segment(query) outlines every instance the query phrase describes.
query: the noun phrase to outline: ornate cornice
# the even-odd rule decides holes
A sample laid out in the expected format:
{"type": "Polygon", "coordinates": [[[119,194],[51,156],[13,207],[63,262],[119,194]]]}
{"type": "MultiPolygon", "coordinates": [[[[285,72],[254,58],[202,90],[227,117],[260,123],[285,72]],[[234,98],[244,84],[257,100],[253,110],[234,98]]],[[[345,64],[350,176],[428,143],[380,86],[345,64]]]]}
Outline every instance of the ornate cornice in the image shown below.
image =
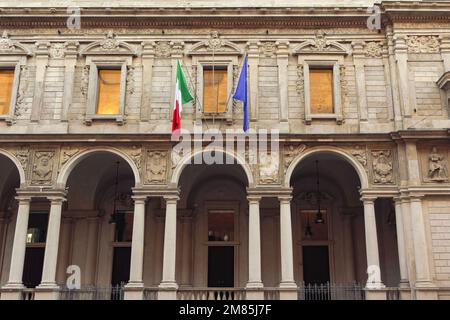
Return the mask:
{"type": "MultiPolygon", "coordinates": [[[[216,29],[247,28],[276,28],[280,29],[293,28],[313,29],[322,28],[333,28],[366,27],[367,20],[370,16],[365,7],[312,7],[303,7],[285,8],[279,7],[257,8],[210,8],[206,7],[202,8],[149,8],[137,7],[97,8],[81,8],[81,25],[83,29],[90,28],[153,28],[157,29],[172,28],[212,28],[216,29]]],[[[418,23],[429,22],[450,22],[450,3],[446,1],[420,2],[383,1],[380,6],[383,24],[387,23],[404,22],[418,23]]],[[[0,28],[8,29],[29,28],[65,28],[69,16],[65,8],[18,8],[0,8],[0,28]]]]}
{"type": "MultiPolygon", "coordinates": [[[[344,28],[365,27],[368,15],[356,16],[342,16],[337,19],[336,17],[324,16],[253,16],[247,17],[233,16],[205,16],[199,17],[185,16],[181,17],[155,16],[134,16],[134,17],[115,15],[93,17],[87,16],[82,16],[82,28],[154,28],[158,29],[175,28],[185,28],[246,29],[250,28],[255,29],[261,28],[265,29],[270,28],[282,29],[291,28],[305,28],[309,29],[324,28],[331,28],[335,27],[344,28]]],[[[0,28],[10,29],[25,28],[33,29],[40,28],[66,28],[67,17],[43,16],[29,16],[17,17],[0,14],[0,28]]]]}

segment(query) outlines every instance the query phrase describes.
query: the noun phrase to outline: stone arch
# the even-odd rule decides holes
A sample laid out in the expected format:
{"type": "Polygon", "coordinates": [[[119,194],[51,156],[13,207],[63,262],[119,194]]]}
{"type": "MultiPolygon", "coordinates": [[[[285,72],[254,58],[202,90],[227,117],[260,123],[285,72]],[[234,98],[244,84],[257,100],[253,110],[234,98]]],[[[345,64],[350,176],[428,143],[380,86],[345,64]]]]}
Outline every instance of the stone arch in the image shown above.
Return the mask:
{"type": "Polygon", "coordinates": [[[18,171],[20,179],[20,185],[25,184],[26,180],[26,175],[24,169],[21,164],[20,162],[14,155],[7,151],[3,149],[0,149],[0,155],[2,155],[6,157],[12,161],[16,167],[18,171]]]}
{"type": "Polygon", "coordinates": [[[133,172],[135,181],[135,185],[140,185],[141,181],[139,170],[135,163],[129,156],[118,149],[114,148],[96,148],[92,149],[86,150],[72,157],[60,170],[59,174],[57,178],[57,185],[62,187],[66,186],[69,177],[71,173],[78,164],[92,154],[101,152],[114,154],[118,156],[124,160],[129,165],[133,172]]]}
{"type": "Polygon", "coordinates": [[[359,178],[361,184],[361,188],[365,189],[369,187],[369,181],[367,173],[364,167],[355,159],[344,150],[336,147],[327,146],[325,147],[317,147],[309,149],[295,158],[289,166],[286,172],[284,183],[285,187],[290,187],[292,175],[295,170],[300,163],[306,158],[314,154],[321,153],[329,153],[333,154],[342,159],[348,162],[355,170],[359,178]]]}
{"type": "Polygon", "coordinates": [[[189,165],[196,156],[203,153],[213,151],[220,153],[226,156],[229,156],[235,160],[237,164],[241,166],[244,171],[247,178],[248,186],[254,186],[254,180],[251,168],[249,166],[246,162],[244,158],[237,154],[227,151],[223,149],[211,149],[207,148],[202,150],[198,150],[183,157],[179,162],[175,168],[173,172],[172,177],[170,181],[172,184],[179,185],[179,180],[184,169],[188,165],[189,165]]]}

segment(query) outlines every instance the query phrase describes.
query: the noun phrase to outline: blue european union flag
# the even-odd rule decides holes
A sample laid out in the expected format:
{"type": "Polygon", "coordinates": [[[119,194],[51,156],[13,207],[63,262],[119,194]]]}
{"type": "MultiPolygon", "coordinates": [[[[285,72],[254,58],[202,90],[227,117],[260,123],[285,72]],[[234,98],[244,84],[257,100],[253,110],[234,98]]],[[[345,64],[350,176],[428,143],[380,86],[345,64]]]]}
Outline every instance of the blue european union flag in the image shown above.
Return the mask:
{"type": "Polygon", "coordinates": [[[235,93],[233,97],[236,100],[242,101],[243,103],[244,120],[243,124],[243,128],[244,132],[247,132],[249,128],[249,115],[248,104],[247,71],[247,54],[244,59],[244,61],[240,75],[237,87],[235,93]]]}

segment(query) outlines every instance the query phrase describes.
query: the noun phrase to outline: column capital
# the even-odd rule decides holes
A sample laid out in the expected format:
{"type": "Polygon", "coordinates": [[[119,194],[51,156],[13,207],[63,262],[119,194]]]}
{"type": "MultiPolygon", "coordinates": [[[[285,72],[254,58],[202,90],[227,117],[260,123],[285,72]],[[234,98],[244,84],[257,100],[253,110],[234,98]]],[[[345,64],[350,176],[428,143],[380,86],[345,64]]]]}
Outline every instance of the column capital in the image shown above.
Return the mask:
{"type": "Polygon", "coordinates": [[[425,196],[426,195],[420,194],[413,194],[409,196],[409,201],[412,202],[421,202],[422,200],[425,196]]]}
{"type": "Polygon", "coordinates": [[[61,195],[62,196],[53,195],[51,196],[47,196],[47,198],[52,204],[55,203],[61,203],[61,204],[66,201],[67,201],[66,197],[61,195]]]}
{"type": "Polygon", "coordinates": [[[278,198],[279,202],[282,203],[291,202],[293,198],[292,195],[279,195],[278,198]]]}
{"type": "Polygon", "coordinates": [[[148,196],[144,195],[136,195],[131,197],[136,205],[136,203],[146,203],[148,199],[148,196]]]}
{"type": "Polygon", "coordinates": [[[254,194],[248,194],[247,196],[247,200],[250,202],[257,202],[259,203],[261,201],[262,197],[262,195],[254,194]]]}
{"type": "Polygon", "coordinates": [[[365,195],[361,196],[360,200],[364,203],[374,203],[377,199],[379,197],[375,196],[374,196],[365,195]]]}
{"type": "Polygon", "coordinates": [[[32,197],[30,196],[25,196],[19,195],[14,198],[20,203],[18,204],[23,203],[28,203],[28,205],[31,201],[32,197]]]}
{"type": "Polygon", "coordinates": [[[175,203],[180,200],[180,198],[178,194],[172,194],[168,195],[164,195],[163,197],[166,203],[171,203],[175,202],[175,203]]]}

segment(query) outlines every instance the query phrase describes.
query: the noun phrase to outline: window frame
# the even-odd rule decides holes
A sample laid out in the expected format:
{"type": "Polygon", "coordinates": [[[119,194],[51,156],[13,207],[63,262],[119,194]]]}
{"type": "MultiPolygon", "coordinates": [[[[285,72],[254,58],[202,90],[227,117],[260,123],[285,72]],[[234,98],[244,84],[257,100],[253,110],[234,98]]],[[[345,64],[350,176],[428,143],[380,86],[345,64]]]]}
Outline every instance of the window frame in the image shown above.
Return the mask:
{"type": "Polygon", "coordinates": [[[87,125],[91,125],[93,121],[104,120],[114,120],[119,125],[123,125],[124,121],[126,104],[127,79],[128,71],[132,64],[132,57],[120,58],[112,57],[108,58],[102,57],[86,57],[86,65],[89,65],[89,82],[88,86],[86,110],[85,122],[87,125]],[[120,88],[119,113],[111,115],[104,115],[97,114],[98,100],[98,74],[100,69],[121,69],[120,88]]]}
{"type": "Polygon", "coordinates": [[[0,60],[0,70],[14,70],[14,74],[13,83],[11,94],[9,110],[7,114],[0,115],[0,121],[5,121],[8,125],[12,125],[14,121],[16,105],[19,92],[20,81],[21,67],[26,63],[21,59],[15,59],[13,60],[9,59],[7,60],[0,60]]]}
{"type": "Polygon", "coordinates": [[[225,119],[228,121],[232,121],[233,115],[233,99],[228,99],[225,112],[217,113],[205,113],[203,104],[204,100],[204,69],[213,66],[226,68],[227,74],[227,98],[232,94],[234,87],[234,65],[238,65],[238,60],[237,56],[217,56],[219,57],[205,56],[199,57],[193,56],[193,63],[197,68],[197,92],[196,92],[198,99],[201,103],[201,108],[196,108],[197,118],[206,119],[225,119]]]}
{"type": "Polygon", "coordinates": [[[342,109],[341,84],[340,67],[344,61],[335,58],[327,59],[323,58],[319,59],[306,59],[302,61],[304,76],[305,119],[306,123],[310,125],[313,119],[325,120],[329,119],[334,120],[339,124],[341,124],[343,120],[342,109]],[[310,70],[315,68],[332,68],[333,72],[333,107],[334,113],[313,113],[311,109],[310,82],[310,70]]]}

